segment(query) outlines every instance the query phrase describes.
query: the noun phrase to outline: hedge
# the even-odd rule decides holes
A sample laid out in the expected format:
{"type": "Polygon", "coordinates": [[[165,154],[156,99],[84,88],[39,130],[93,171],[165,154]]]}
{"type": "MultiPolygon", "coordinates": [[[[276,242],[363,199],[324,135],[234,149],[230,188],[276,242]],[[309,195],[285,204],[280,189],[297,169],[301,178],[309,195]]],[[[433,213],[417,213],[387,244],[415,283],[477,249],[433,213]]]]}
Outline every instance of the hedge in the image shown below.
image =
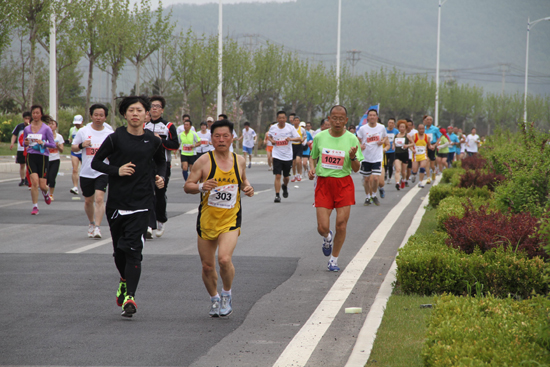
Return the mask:
{"type": "Polygon", "coordinates": [[[444,223],[451,217],[463,218],[465,211],[464,204],[471,202],[477,210],[481,205],[485,205],[489,203],[489,201],[485,199],[479,197],[475,197],[471,199],[466,197],[450,196],[440,201],[436,213],[437,227],[441,230],[445,230],[445,227],[444,223]]]}
{"type": "Polygon", "coordinates": [[[485,199],[489,199],[492,197],[492,193],[488,189],[487,187],[479,188],[478,187],[462,188],[454,187],[450,184],[439,184],[434,186],[430,189],[429,198],[429,205],[434,208],[435,208],[439,205],[440,201],[450,196],[465,197],[473,198],[476,197],[485,199]]]}
{"type": "Polygon", "coordinates": [[[539,296],[523,301],[516,301],[510,298],[498,299],[490,295],[486,297],[458,297],[451,295],[436,297],[428,328],[427,338],[421,354],[427,367],[472,366],[541,366],[550,364],[550,351],[546,348],[544,332],[540,325],[546,323],[550,309],[550,300],[539,296]]]}

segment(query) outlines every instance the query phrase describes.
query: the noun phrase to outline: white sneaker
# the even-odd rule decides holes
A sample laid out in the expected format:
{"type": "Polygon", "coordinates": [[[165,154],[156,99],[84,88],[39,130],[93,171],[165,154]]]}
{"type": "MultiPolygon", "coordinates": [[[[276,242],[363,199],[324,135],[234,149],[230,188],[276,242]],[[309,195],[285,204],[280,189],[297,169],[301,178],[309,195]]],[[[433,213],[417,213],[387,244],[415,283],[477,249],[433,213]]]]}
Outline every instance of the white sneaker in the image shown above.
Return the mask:
{"type": "Polygon", "coordinates": [[[148,227],[147,230],[146,235],[146,239],[152,239],[153,237],[153,231],[151,227],[148,227]]]}
{"type": "Polygon", "coordinates": [[[157,237],[161,237],[164,233],[165,228],[165,224],[158,221],[157,222],[157,226],[156,235],[157,237]]]}
{"type": "Polygon", "coordinates": [[[75,195],[79,195],[79,191],[77,187],[76,186],[70,189],[70,191],[71,193],[75,195]]]}
{"type": "Polygon", "coordinates": [[[93,238],[94,236],[94,225],[92,224],[90,224],[88,230],[88,236],[89,238],[93,238]]]}
{"type": "Polygon", "coordinates": [[[415,183],[416,179],[416,175],[411,175],[411,178],[410,179],[412,183],[415,183]]]}
{"type": "Polygon", "coordinates": [[[93,237],[95,238],[99,238],[103,237],[101,235],[100,228],[96,226],[93,232],[93,237]]]}

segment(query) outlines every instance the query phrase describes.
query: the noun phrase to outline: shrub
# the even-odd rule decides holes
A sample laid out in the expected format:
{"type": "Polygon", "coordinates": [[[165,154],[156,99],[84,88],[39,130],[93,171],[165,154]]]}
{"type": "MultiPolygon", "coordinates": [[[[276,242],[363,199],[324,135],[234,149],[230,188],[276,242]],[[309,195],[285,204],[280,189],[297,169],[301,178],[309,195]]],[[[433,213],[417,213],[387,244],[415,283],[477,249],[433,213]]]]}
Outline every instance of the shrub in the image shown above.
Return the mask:
{"type": "Polygon", "coordinates": [[[15,127],[19,122],[15,121],[11,120],[4,120],[0,122],[0,141],[5,142],[10,142],[11,140],[12,133],[15,127]]]}
{"type": "Polygon", "coordinates": [[[550,301],[542,296],[523,301],[516,301],[512,299],[497,299],[492,296],[478,298],[444,295],[435,299],[435,306],[429,321],[427,336],[422,352],[425,365],[430,367],[445,366],[539,366],[550,364],[550,352],[538,342],[541,337],[538,332],[540,323],[546,322],[550,301]]]}
{"type": "Polygon", "coordinates": [[[448,184],[441,184],[434,186],[430,189],[429,198],[429,205],[435,208],[438,206],[440,201],[447,197],[451,196],[464,197],[468,197],[472,198],[477,197],[485,199],[488,199],[492,197],[492,193],[486,187],[480,188],[476,187],[466,188],[462,188],[454,187],[448,184]]]}
{"type": "Polygon", "coordinates": [[[477,248],[484,252],[497,247],[508,248],[512,251],[525,251],[530,258],[537,256],[548,259],[548,255],[543,248],[543,241],[538,235],[539,220],[528,212],[506,215],[499,211],[489,211],[488,205],[483,205],[477,211],[471,202],[464,205],[465,211],[463,217],[449,217],[444,225],[449,237],[446,242],[448,245],[470,254],[477,248]]]}
{"type": "Polygon", "coordinates": [[[483,205],[488,205],[488,200],[483,198],[475,197],[471,199],[466,197],[450,196],[440,201],[437,211],[436,217],[438,229],[445,230],[445,222],[451,217],[462,218],[465,212],[464,205],[471,202],[474,207],[478,208],[483,205]]]}
{"type": "Polygon", "coordinates": [[[466,170],[477,170],[481,169],[486,168],[487,164],[487,160],[477,153],[476,155],[464,158],[461,162],[461,167],[466,170]]]}
{"type": "Polygon", "coordinates": [[[397,283],[405,294],[414,294],[427,295],[440,294],[445,292],[457,295],[467,295],[476,284],[483,288],[483,292],[489,292],[498,297],[506,297],[511,294],[518,298],[528,298],[532,292],[539,294],[547,294],[549,289],[547,278],[549,271],[548,265],[539,257],[530,259],[523,253],[517,253],[501,248],[492,249],[483,253],[477,248],[471,255],[446,245],[447,234],[440,232],[429,235],[417,235],[411,236],[406,246],[400,249],[396,261],[398,267],[396,275],[397,283]]]}
{"type": "Polygon", "coordinates": [[[495,199],[502,211],[510,208],[513,212],[518,213],[525,211],[529,212],[535,216],[540,217],[546,204],[547,206],[549,191],[548,172],[543,172],[536,169],[527,169],[518,169],[511,174],[511,179],[496,187],[495,192],[495,199]]]}
{"type": "Polygon", "coordinates": [[[441,184],[442,183],[451,183],[452,187],[457,185],[453,185],[453,178],[456,176],[460,177],[462,174],[466,172],[464,169],[460,168],[456,168],[452,167],[454,168],[445,169],[442,174],[441,184]]]}
{"type": "Polygon", "coordinates": [[[507,178],[503,175],[494,173],[494,172],[483,170],[467,170],[460,176],[459,181],[458,187],[464,188],[475,187],[482,187],[487,186],[490,191],[494,191],[496,186],[507,178]]]}

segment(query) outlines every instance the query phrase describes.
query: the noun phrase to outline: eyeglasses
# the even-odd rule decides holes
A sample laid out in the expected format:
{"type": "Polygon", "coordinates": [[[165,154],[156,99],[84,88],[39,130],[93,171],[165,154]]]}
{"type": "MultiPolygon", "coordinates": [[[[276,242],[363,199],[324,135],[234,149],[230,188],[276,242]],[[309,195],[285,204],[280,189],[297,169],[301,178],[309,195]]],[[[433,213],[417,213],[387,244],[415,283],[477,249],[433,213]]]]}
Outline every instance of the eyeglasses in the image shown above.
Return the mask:
{"type": "Polygon", "coordinates": [[[345,122],[346,120],[346,118],[344,117],[337,118],[337,117],[330,116],[330,120],[334,121],[345,122]]]}
{"type": "Polygon", "coordinates": [[[162,105],[160,104],[152,104],[151,107],[153,109],[162,109],[162,105]]]}

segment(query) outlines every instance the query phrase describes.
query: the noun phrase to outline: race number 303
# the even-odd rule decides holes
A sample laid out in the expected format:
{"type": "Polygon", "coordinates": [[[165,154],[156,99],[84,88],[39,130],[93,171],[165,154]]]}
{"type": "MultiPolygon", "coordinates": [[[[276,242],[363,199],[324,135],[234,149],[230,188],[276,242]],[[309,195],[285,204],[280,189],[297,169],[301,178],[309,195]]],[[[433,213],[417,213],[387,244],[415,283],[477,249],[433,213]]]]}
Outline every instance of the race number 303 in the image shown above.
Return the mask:
{"type": "Polygon", "coordinates": [[[340,150],[327,149],[323,148],[321,158],[322,167],[329,169],[336,169],[340,170],[343,169],[344,162],[345,158],[345,152],[340,150]]]}

